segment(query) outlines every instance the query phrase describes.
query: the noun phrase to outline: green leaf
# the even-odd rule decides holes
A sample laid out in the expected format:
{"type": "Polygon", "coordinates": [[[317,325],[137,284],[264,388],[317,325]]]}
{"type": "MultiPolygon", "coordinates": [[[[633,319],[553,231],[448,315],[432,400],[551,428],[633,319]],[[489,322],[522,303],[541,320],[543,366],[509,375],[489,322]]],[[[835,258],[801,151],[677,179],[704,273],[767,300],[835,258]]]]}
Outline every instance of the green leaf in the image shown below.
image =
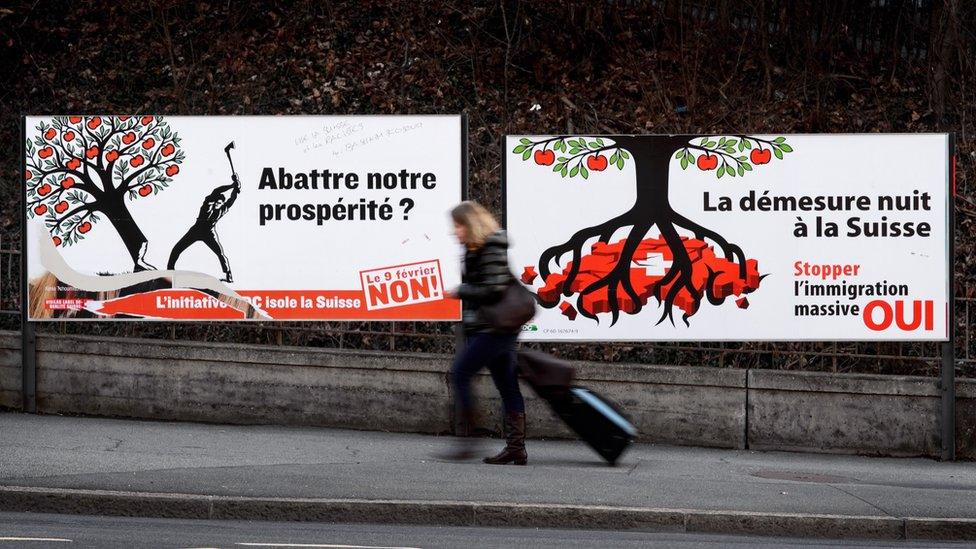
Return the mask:
{"type": "Polygon", "coordinates": [[[598,143],[600,147],[603,147],[604,145],[604,140],[601,138],[596,138],[596,142],[598,143]]]}
{"type": "Polygon", "coordinates": [[[527,150],[526,149],[522,155],[522,160],[525,161],[529,159],[532,153],[531,149],[527,150]]]}
{"type": "Polygon", "coordinates": [[[561,174],[564,178],[567,175],[568,171],[566,165],[563,165],[561,170],[561,174]]]}
{"type": "Polygon", "coordinates": [[[589,143],[589,147],[592,149],[596,149],[600,148],[601,144],[596,141],[592,141],[589,143]]]}
{"type": "Polygon", "coordinates": [[[564,152],[565,150],[565,143],[563,140],[559,140],[554,144],[553,149],[557,151],[558,152],[564,152]]]}
{"type": "Polygon", "coordinates": [[[687,169],[688,164],[688,160],[686,156],[682,156],[680,164],[682,169],[683,170],[687,169]]]}
{"type": "Polygon", "coordinates": [[[719,147],[724,147],[727,141],[725,137],[723,137],[719,139],[718,144],[719,147]]]}
{"type": "Polygon", "coordinates": [[[745,148],[745,146],[744,142],[739,141],[737,149],[738,149],[738,152],[742,152],[745,148]]]}
{"type": "Polygon", "coordinates": [[[527,148],[523,145],[518,145],[520,146],[516,146],[514,150],[513,148],[513,153],[518,154],[519,154],[523,153],[526,149],[527,148]]]}
{"type": "Polygon", "coordinates": [[[745,146],[746,149],[751,150],[752,148],[752,144],[750,140],[744,139],[743,142],[745,146]]]}
{"type": "Polygon", "coordinates": [[[740,165],[746,170],[744,171],[752,171],[753,168],[752,168],[751,164],[747,163],[744,163],[740,165]]]}
{"type": "Polygon", "coordinates": [[[734,138],[733,139],[729,139],[726,143],[726,146],[734,146],[736,145],[738,140],[734,138]]]}
{"type": "Polygon", "coordinates": [[[724,174],[725,170],[724,171],[725,166],[724,165],[718,169],[717,174],[717,179],[721,179],[724,174]]]}
{"type": "Polygon", "coordinates": [[[586,167],[581,164],[580,166],[579,164],[580,172],[580,173],[584,179],[588,179],[589,173],[589,172],[586,167]]]}
{"type": "Polygon", "coordinates": [[[569,154],[574,155],[576,155],[583,151],[581,149],[577,147],[573,146],[569,152],[569,154]]]}
{"type": "Polygon", "coordinates": [[[730,166],[727,165],[725,170],[727,174],[731,177],[736,177],[736,174],[735,169],[730,166]]]}
{"type": "Polygon", "coordinates": [[[524,137],[520,139],[520,143],[524,145],[528,145],[532,143],[530,139],[524,137]]]}
{"type": "Polygon", "coordinates": [[[621,149],[621,154],[624,159],[630,159],[630,157],[629,153],[625,150],[621,149]]]}
{"type": "Polygon", "coordinates": [[[610,156],[609,161],[610,164],[615,164],[618,157],[619,156],[617,152],[615,152],[610,156]]]}
{"type": "Polygon", "coordinates": [[[677,159],[681,159],[684,155],[686,151],[684,150],[686,149],[680,149],[676,154],[674,158],[677,159]]]}
{"type": "Polygon", "coordinates": [[[774,143],[781,144],[785,142],[785,137],[781,136],[774,139],[774,143]]]}
{"type": "Polygon", "coordinates": [[[618,158],[617,160],[617,164],[618,170],[623,170],[624,165],[624,161],[623,158],[618,158]]]}
{"type": "Polygon", "coordinates": [[[558,163],[554,165],[553,171],[558,173],[562,171],[565,165],[564,163],[558,163]]]}
{"type": "Polygon", "coordinates": [[[782,143],[781,145],[780,143],[780,148],[783,152],[788,153],[793,152],[793,148],[787,144],[786,143],[782,143]]]}
{"type": "Polygon", "coordinates": [[[730,147],[726,147],[725,150],[726,153],[731,155],[735,153],[735,152],[734,148],[730,147]]]}
{"type": "Polygon", "coordinates": [[[740,164],[738,167],[737,171],[739,176],[743,176],[745,171],[742,165],[740,164]]]}
{"type": "Polygon", "coordinates": [[[699,144],[699,145],[704,147],[708,141],[708,139],[709,138],[706,137],[702,138],[699,144]]]}
{"type": "Polygon", "coordinates": [[[716,142],[714,141],[708,141],[704,146],[705,148],[709,148],[710,149],[716,146],[716,142]]]}
{"type": "Polygon", "coordinates": [[[569,177],[574,177],[578,174],[580,170],[580,166],[578,165],[572,169],[569,173],[569,177]]]}
{"type": "Polygon", "coordinates": [[[776,157],[778,159],[782,160],[783,158],[783,154],[781,150],[777,148],[773,148],[773,153],[776,157]]]}

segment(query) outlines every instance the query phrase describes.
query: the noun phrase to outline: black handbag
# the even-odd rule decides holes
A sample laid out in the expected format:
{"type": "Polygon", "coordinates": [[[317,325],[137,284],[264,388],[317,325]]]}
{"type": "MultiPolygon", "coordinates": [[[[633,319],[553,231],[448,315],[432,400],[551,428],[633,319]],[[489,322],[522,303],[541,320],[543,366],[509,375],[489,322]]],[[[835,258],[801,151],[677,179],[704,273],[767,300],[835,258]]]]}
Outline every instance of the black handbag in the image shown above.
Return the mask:
{"type": "Polygon", "coordinates": [[[520,331],[522,326],[533,318],[536,312],[536,303],[534,295],[523,285],[513,277],[503,292],[501,298],[495,303],[488,305],[483,305],[480,309],[482,317],[493,329],[502,332],[515,333],[520,331]]]}

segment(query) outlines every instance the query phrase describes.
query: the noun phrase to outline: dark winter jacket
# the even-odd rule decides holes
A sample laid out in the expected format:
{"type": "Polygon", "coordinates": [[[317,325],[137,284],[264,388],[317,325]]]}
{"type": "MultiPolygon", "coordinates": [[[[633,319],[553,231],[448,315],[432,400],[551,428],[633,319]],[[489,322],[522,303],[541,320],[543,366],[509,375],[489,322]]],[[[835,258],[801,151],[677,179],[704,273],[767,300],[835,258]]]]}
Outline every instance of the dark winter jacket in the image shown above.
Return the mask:
{"type": "Polygon", "coordinates": [[[508,239],[504,231],[499,230],[487,238],[484,244],[476,250],[469,250],[465,253],[462,283],[456,292],[463,302],[462,325],[465,333],[471,333],[492,331],[491,327],[485,322],[480,313],[480,308],[484,305],[493,304],[500,299],[505,289],[513,281],[507,258],[508,239]]]}

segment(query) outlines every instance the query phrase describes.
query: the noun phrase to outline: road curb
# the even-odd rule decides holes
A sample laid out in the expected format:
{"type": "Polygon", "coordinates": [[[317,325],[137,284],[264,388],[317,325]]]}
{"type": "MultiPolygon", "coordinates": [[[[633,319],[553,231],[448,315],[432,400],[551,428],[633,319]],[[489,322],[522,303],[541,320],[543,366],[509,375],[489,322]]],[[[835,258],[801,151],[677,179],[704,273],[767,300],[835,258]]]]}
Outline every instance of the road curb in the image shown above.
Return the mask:
{"type": "Polygon", "coordinates": [[[668,509],[583,505],[489,502],[268,498],[6,486],[0,486],[0,511],[200,519],[218,519],[443,525],[462,526],[635,530],[793,537],[884,539],[955,540],[976,540],[976,519],[829,515],[708,510],[668,509]]]}

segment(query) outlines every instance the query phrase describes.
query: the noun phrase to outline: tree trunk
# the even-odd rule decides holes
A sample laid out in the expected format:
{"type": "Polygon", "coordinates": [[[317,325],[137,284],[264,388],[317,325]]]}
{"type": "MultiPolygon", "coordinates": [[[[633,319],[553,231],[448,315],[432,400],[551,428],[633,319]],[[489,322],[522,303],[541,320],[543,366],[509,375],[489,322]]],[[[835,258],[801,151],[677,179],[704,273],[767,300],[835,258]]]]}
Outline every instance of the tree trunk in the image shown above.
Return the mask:
{"type": "Polygon", "coordinates": [[[99,206],[99,210],[106,215],[117,231],[132,259],[135,267],[141,259],[147,239],[130,213],[123,197],[118,198],[106,197],[99,206]]]}

